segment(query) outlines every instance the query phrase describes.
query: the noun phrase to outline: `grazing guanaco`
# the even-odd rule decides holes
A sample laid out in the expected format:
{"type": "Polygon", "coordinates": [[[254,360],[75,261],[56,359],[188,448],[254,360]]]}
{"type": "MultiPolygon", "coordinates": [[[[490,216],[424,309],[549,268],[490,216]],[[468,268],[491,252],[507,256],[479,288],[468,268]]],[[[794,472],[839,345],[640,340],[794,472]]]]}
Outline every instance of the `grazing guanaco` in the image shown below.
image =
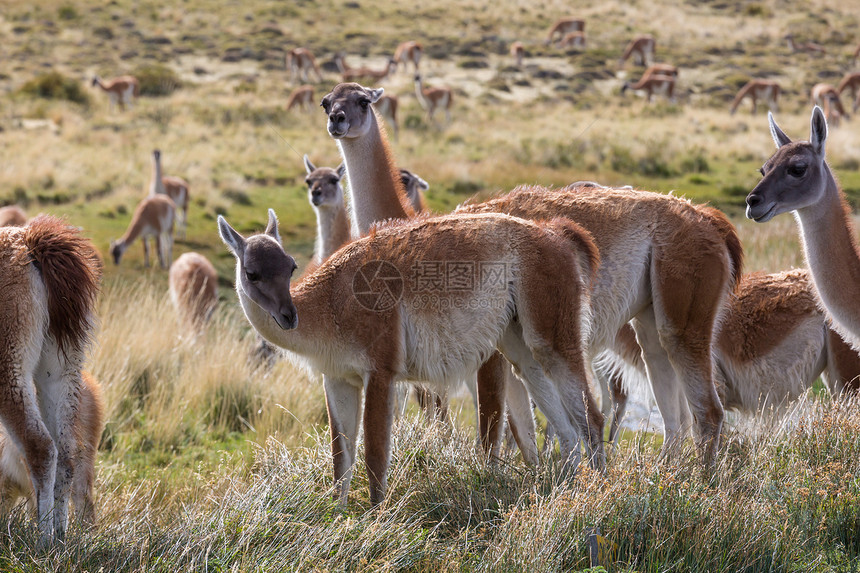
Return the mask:
{"type": "Polygon", "coordinates": [[[392,389],[398,380],[432,381],[443,388],[473,372],[496,347],[522,372],[530,393],[559,434],[563,469],[575,468],[581,459],[579,443],[585,441],[588,460],[599,471],[605,465],[602,438],[603,417],[589,391],[589,373],[582,349],[589,281],[598,262],[596,251],[587,233],[570,221],[556,220],[540,225],[500,214],[452,215],[383,226],[334,253],[321,267],[293,286],[289,282],[297,264],[283,249],[274,212],[270,210],[266,232],[245,239],[219,215],[219,234],[237,259],[236,288],[241,306],[250,323],[268,340],[327,376],[326,395],[331,433],[336,496],[345,505],[352,473],[363,393],[364,447],[372,505],[384,500],[394,405],[392,389]],[[445,263],[468,262],[486,270],[492,265],[512,269],[500,283],[479,272],[473,289],[450,289],[451,305],[436,309],[422,304],[426,286],[414,269],[424,261],[445,263]]]}
{"type": "Polygon", "coordinates": [[[788,34],[784,37],[788,42],[789,48],[794,52],[803,52],[816,55],[826,55],[826,49],[818,44],[810,42],[796,42],[792,34],[788,34]]]}
{"type": "Polygon", "coordinates": [[[847,202],[826,161],[825,148],[828,132],[824,112],[816,105],[812,111],[809,141],[792,141],[777,125],[772,114],[769,114],[770,131],[778,150],[762,167],[763,178],[747,197],[746,217],[762,223],[784,212],[793,212],[799,228],[805,258],[818,295],[832,322],[834,329],[856,349],[860,350],[860,307],[856,304],[860,297],[860,256],[847,202]]]}
{"type": "Polygon", "coordinates": [[[172,199],[176,208],[181,211],[181,217],[177,217],[178,238],[184,239],[186,235],[187,221],[187,212],[189,204],[189,185],[187,181],[180,177],[163,175],[160,150],[157,149],[152,152],[152,159],[153,168],[149,191],[150,195],[162,194],[166,195],[172,199]]]}
{"type": "Polygon", "coordinates": [[[553,41],[555,36],[558,35],[561,39],[567,34],[571,32],[584,32],[585,26],[585,21],[577,18],[561,18],[554,23],[550,28],[545,43],[548,47],[553,41]]]}
{"type": "Polygon", "coordinates": [[[196,252],[185,252],[171,264],[169,272],[169,296],[179,318],[180,323],[188,332],[200,333],[210,318],[217,304],[217,273],[211,262],[204,256],[196,252]]]}
{"type": "Polygon", "coordinates": [[[405,41],[398,45],[392,59],[398,66],[402,63],[405,71],[407,70],[409,61],[413,64],[414,70],[417,74],[419,68],[419,64],[423,53],[423,47],[418,41],[405,41]]]}
{"type": "Polygon", "coordinates": [[[154,236],[160,266],[166,270],[172,260],[173,229],[175,214],[175,203],[166,195],[158,194],[146,198],[139,203],[133,214],[132,219],[126,232],[121,238],[111,242],[110,247],[110,252],[115,264],[119,265],[121,259],[124,253],[133,241],[140,237],[144,247],[144,267],[150,267],[149,251],[149,238],[154,236]]]}
{"type": "Polygon", "coordinates": [[[385,68],[378,70],[365,67],[354,68],[349,66],[344,59],[343,54],[339,54],[335,56],[335,62],[341,73],[344,82],[350,82],[362,79],[370,80],[375,83],[379,82],[397,69],[397,62],[393,59],[389,59],[385,68]]]}
{"type": "Polygon", "coordinates": [[[0,227],[11,226],[22,226],[26,224],[28,219],[23,209],[15,205],[11,205],[0,208],[0,227]]]}
{"type": "Polygon", "coordinates": [[[427,113],[429,121],[433,122],[434,115],[439,108],[443,109],[446,117],[446,123],[450,123],[450,110],[452,102],[452,91],[446,87],[423,87],[421,76],[416,74],[414,79],[416,95],[420,103],[427,113]]]}
{"type": "Polygon", "coordinates": [[[853,72],[851,73],[847,73],[838,84],[837,89],[840,96],[846,89],[850,90],[853,103],[852,112],[856,112],[860,104],[860,72],[853,72]]]}
{"type": "Polygon", "coordinates": [[[511,44],[510,51],[510,55],[515,61],[518,68],[522,68],[523,60],[525,55],[525,51],[523,43],[519,41],[516,41],[511,44]]]}
{"type": "Polygon", "coordinates": [[[622,95],[627,89],[645,91],[647,95],[647,101],[651,103],[653,94],[664,95],[669,101],[675,101],[674,94],[675,82],[675,78],[671,76],[659,74],[654,74],[645,76],[635,83],[624,82],[621,91],[622,95]]]}
{"type": "MultiPolygon", "coordinates": [[[[29,475],[42,543],[63,539],[67,530],[70,492],[74,490],[75,502],[79,500],[76,482],[86,470],[86,462],[80,455],[80,440],[87,441],[89,436],[79,436],[75,429],[85,385],[82,379],[82,369],[87,350],[94,343],[95,307],[101,276],[101,261],[92,243],[64,221],[51,216],[39,215],[23,227],[0,227],[0,272],[4,286],[0,302],[0,321],[3,325],[3,342],[0,346],[0,379],[4,388],[0,398],[0,419],[9,441],[20,451],[29,475]]],[[[82,517],[88,512],[85,499],[77,507],[82,517]]],[[[83,451],[90,446],[84,442],[83,451]]]]}
{"type": "Polygon", "coordinates": [[[564,35],[560,41],[559,46],[561,48],[573,48],[584,49],[586,46],[586,36],[584,32],[580,31],[576,31],[572,32],[569,32],[564,35]]]}
{"type": "Polygon", "coordinates": [[[813,86],[810,93],[812,103],[824,108],[826,105],[831,106],[841,116],[847,117],[847,114],[841,102],[840,93],[832,84],[826,83],[818,83],[813,86]]]}
{"type": "Polygon", "coordinates": [[[286,105],[286,111],[289,111],[295,107],[302,107],[307,112],[312,112],[315,105],[314,100],[313,86],[305,84],[292,91],[289,96],[286,105]]]}
{"type": "Polygon", "coordinates": [[[110,110],[113,111],[115,106],[119,105],[120,109],[124,110],[126,106],[133,108],[133,99],[139,97],[140,89],[139,82],[135,77],[128,75],[124,75],[103,82],[97,75],[92,80],[92,86],[97,86],[107,93],[109,97],[110,110]]]}
{"type": "Polygon", "coordinates": [[[373,105],[377,111],[386,121],[390,123],[393,129],[395,142],[399,137],[399,126],[397,118],[398,103],[398,99],[396,95],[382,95],[373,105]]]}
{"type": "MultiPolygon", "coordinates": [[[[73,430],[77,443],[77,449],[72,458],[73,473],[71,495],[77,521],[87,525],[94,525],[96,520],[94,489],[96,457],[104,425],[104,406],[100,383],[88,372],[82,371],[81,375],[82,385],[80,391],[80,398],[73,430]]],[[[3,512],[7,511],[18,498],[25,497],[36,515],[35,500],[33,496],[33,486],[26,462],[19,449],[0,425],[0,506],[3,512]]]]}
{"type": "Polygon", "coordinates": [[[634,63],[645,66],[651,64],[654,58],[656,47],[656,41],[652,35],[640,35],[633,38],[627,45],[618,63],[619,67],[623,66],[628,59],[633,58],[634,63]]]}
{"type": "Polygon", "coordinates": [[[314,56],[310,50],[300,47],[288,51],[285,57],[285,67],[290,70],[292,81],[298,81],[301,77],[301,81],[307,83],[309,80],[309,72],[313,72],[316,76],[319,82],[323,81],[320,70],[317,64],[314,56]]]}
{"type": "Polygon", "coordinates": [[[776,81],[761,79],[752,79],[741,88],[735,97],[731,105],[730,112],[733,115],[744,98],[750,98],[752,102],[752,108],[751,113],[755,115],[757,108],[757,103],[759,99],[764,100],[768,105],[771,111],[777,111],[778,105],[778,99],[781,91],[780,86],[776,81]]]}

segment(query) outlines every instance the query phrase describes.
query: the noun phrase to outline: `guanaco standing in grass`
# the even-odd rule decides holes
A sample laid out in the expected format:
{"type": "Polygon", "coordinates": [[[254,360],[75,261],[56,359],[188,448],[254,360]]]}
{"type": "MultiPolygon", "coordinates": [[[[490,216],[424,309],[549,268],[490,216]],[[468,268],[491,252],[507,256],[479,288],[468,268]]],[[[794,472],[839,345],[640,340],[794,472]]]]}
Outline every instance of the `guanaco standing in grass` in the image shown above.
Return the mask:
{"type": "Polygon", "coordinates": [[[853,103],[852,110],[855,114],[860,104],[860,72],[852,72],[844,75],[844,76],[837,86],[837,90],[840,96],[846,89],[850,90],[853,103]]]}
{"type": "MultiPolygon", "coordinates": [[[[347,175],[350,211],[354,235],[361,236],[367,234],[370,228],[381,221],[411,219],[417,214],[407,195],[402,174],[395,168],[396,162],[385,134],[370,106],[383,96],[383,89],[371,89],[352,83],[338,85],[323,99],[322,104],[328,118],[327,131],[334,138],[343,157],[347,175]]],[[[507,416],[525,460],[531,464],[537,463],[535,424],[525,387],[518,380],[496,387],[482,386],[480,377],[476,391],[479,397],[479,434],[485,450],[491,458],[499,457],[506,410],[504,403],[505,391],[512,397],[507,416]]],[[[512,376],[510,366],[497,352],[488,361],[488,371],[501,380],[509,380],[512,376]]]]}
{"type": "Polygon", "coordinates": [[[510,51],[510,55],[514,60],[518,68],[522,68],[523,60],[525,55],[525,51],[523,43],[519,41],[516,41],[511,44],[510,51]]]}
{"type": "Polygon", "coordinates": [[[647,101],[651,103],[653,95],[662,95],[671,101],[675,101],[674,93],[675,83],[675,78],[672,76],[658,74],[643,76],[637,83],[624,82],[621,91],[622,94],[629,90],[641,90],[645,91],[647,97],[647,101]]]}
{"type": "Polygon", "coordinates": [[[160,266],[166,270],[172,260],[173,230],[175,214],[175,203],[166,195],[158,194],[147,197],[139,203],[134,212],[128,228],[123,236],[110,244],[110,252],[115,264],[119,265],[121,259],[124,253],[134,240],[140,237],[144,247],[144,267],[150,267],[150,254],[149,238],[154,237],[160,266]]]}
{"type": "Polygon", "coordinates": [[[794,52],[802,52],[822,56],[826,54],[826,49],[822,46],[818,44],[810,42],[797,42],[794,38],[792,34],[789,34],[784,37],[788,42],[789,48],[794,52]]]}
{"type": "Polygon", "coordinates": [[[112,112],[117,104],[122,111],[127,106],[132,109],[134,99],[139,97],[140,91],[139,81],[135,77],[128,75],[123,75],[103,82],[97,75],[92,80],[92,86],[97,86],[109,95],[110,109],[112,112]]]}
{"type": "MultiPolygon", "coordinates": [[[[724,298],[733,288],[742,263],[742,248],[733,227],[719,211],[697,208],[675,197],[623,189],[608,190],[590,183],[560,190],[522,188],[498,199],[463,207],[459,210],[501,212],[536,220],[562,216],[583,223],[593,235],[604,258],[615,264],[600,267],[598,286],[594,287],[593,325],[598,326],[589,338],[593,356],[613,342],[619,329],[631,318],[637,318],[637,330],[642,333],[652,385],[666,425],[665,451],[674,451],[692,425],[686,403],[695,411],[700,445],[706,465],[713,465],[723,413],[713,385],[709,347],[724,298]],[[695,303],[696,326],[678,324],[674,304],[695,303]],[[649,283],[649,272],[660,276],[669,269],[679,269],[684,276],[661,278],[645,292],[636,285],[649,283]]],[[[407,219],[393,169],[394,161],[377,123],[366,106],[383,92],[352,84],[340,84],[322,102],[329,119],[328,131],[337,141],[346,163],[353,204],[367,223],[383,219],[407,219]]],[[[499,390],[500,373],[505,373],[502,359],[495,354],[479,372],[478,392],[481,397],[481,436],[488,448],[495,447],[501,426],[486,422],[503,420],[504,390],[499,390]]],[[[527,421],[529,405],[527,397],[509,402],[527,421]]]]}
{"type": "Polygon", "coordinates": [[[749,98],[752,103],[752,108],[751,113],[755,115],[757,108],[757,102],[761,99],[767,103],[771,111],[777,111],[778,107],[778,99],[781,91],[779,83],[773,80],[757,79],[752,79],[741,88],[735,97],[731,105],[730,112],[733,115],[744,98],[749,98]]]}
{"type": "MultiPolygon", "coordinates": [[[[82,470],[79,439],[87,440],[88,436],[77,436],[76,418],[81,419],[83,385],[82,368],[87,350],[94,341],[95,308],[101,275],[101,261],[91,242],[63,220],[40,214],[24,227],[0,227],[0,273],[4,281],[3,295],[0,299],[0,321],[4,326],[4,340],[0,347],[0,377],[4,390],[0,399],[0,420],[10,442],[16,446],[24,460],[32,487],[38,526],[43,544],[64,538],[68,522],[69,498],[72,489],[77,502],[79,491],[75,483],[82,470]]],[[[86,512],[86,501],[81,501],[77,511],[86,512]]]]}
{"type": "MultiPolygon", "coordinates": [[[[73,456],[73,472],[71,495],[77,520],[86,525],[94,525],[96,521],[94,490],[96,457],[104,426],[104,404],[100,384],[88,371],[82,371],[81,375],[82,385],[80,389],[80,397],[73,429],[78,449],[73,456]]],[[[0,425],[0,505],[5,513],[19,497],[26,497],[35,515],[36,511],[32,481],[25,459],[16,445],[0,425]]]]}
{"type": "Polygon", "coordinates": [[[562,38],[559,43],[559,48],[570,48],[585,49],[587,40],[584,32],[581,31],[567,32],[562,38]]]}
{"type": "Polygon", "coordinates": [[[163,175],[160,150],[157,149],[152,152],[152,158],[153,168],[149,191],[150,195],[162,194],[166,195],[172,199],[176,208],[181,212],[181,216],[177,218],[177,234],[180,239],[185,239],[187,224],[187,214],[189,203],[189,185],[187,181],[180,177],[163,175]]]}
{"type": "Polygon", "coordinates": [[[417,73],[414,79],[416,95],[420,103],[427,113],[428,120],[432,122],[435,114],[438,109],[444,110],[446,118],[446,123],[450,123],[450,110],[453,98],[451,88],[443,87],[424,87],[421,76],[417,73]]]}
{"type": "Polygon", "coordinates": [[[423,52],[423,47],[419,42],[410,40],[400,43],[396,49],[392,59],[398,65],[403,64],[404,70],[408,69],[408,63],[412,63],[416,74],[419,69],[419,65],[423,52]]]}
{"type": "Polygon", "coordinates": [[[553,41],[557,34],[561,39],[567,34],[571,32],[584,32],[585,26],[585,21],[577,18],[560,18],[550,28],[545,41],[545,45],[549,46],[553,41]]]}
{"type": "Polygon", "coordinates": [[[652,35],[640,35],[633,38],[626,46],[618,63],[619,67],[623,66],[626,61],[632,57],[635,64],[646,66],[653,63],[656,47],[656,41],[652,35]]]}
{"type": "Polygon", "coordinates": [[[282,248],[276,217],[271,209],[265,233],[245,238],[219,216],[219,234],[236,258],[236,290],[247,319],[264,337],[327,375],[326,395],[331,433],[336,495],[342,506],[346,503],[353,468],[363,394],[364,445],[371,503],[377,505],[385,498],[394,402],[392,389],[396,380],[428,380],[443,387],[472,373],[496,347],[521,371],[533,397],[559,434],[563,469],[575,468],[581,459],[580,440],[585,441],[589,463],[600,471],[605,465],[602,438],[603,417],[591,396],[582,345],[589,281],[599,260],[587,233],[570,221],[554,220],[542,226],[501,214],[443,216],[378,227],[374,233],[351,242],[295,286],[289,283],[297,264],[282,248]],[[449,293],[456,302],[443,309],[422,307],[423,288],[409,279],[420,261],[462,261],[467,259],[477,265],[503,264],[512,269],[498,289],[483,286],[449,293]]]}
{"type": "Polygon", "coordinates": [[[298,81],[301,77],[301,81],[307,83],[309,80],[309,73],[313,72],[316,76],[319,82],[323,81],[320,70],[316,62],[316,60],[312,52],[305,48],[299,47],[288,51],[285,57],[285,62],[286,68],[290,70],[292,81],[298,81]]]}
{"type": "Polygon", "coordinates": [[[811,116],[809,141],[792,141],[777,125],[772,114],[769,114],[770,131],[778,150],[762,167],[763,178],[747,197],[746,216],[761,224],[782,213],[792,212],[798,224],[804,255],[818,295],[832,322],[834,329],[860,351],[860,307],[856,304],[860,297],[860,261],[855,230],[849,216],[850,212],[847,202],[825,158],[825,148],[828,132],[823,110],[816,105],[811,116]]]}
{"type": "Polygon", "coordinates": [[[335,56],[335,62],[341,73],[344,82],[356,81],[362,79],[366,79],[376,83],[381,81],[397,69],[397,62],[393,59],[389,59],[384,68],[379,70],[366,67],[352,68],[345,61],[343,54],[339,54],[335,56]]]}
{"type": "Polygon", "coordinates": [[[301,107],[307,112],[311,112],[315,106],[314,97],[313,86],[309,85],[302,85],[291,92],[286,103],[286,111],[289,111],[296,107],[301,107]]]}
{"type": "Polygon", "coordinates": [[[398,103],[398,99],[396,95],[390,95],[386,94],[381,96],[373,105],[382,118],[389,122],[392,127],[395,141],[399,139],[399,126],[397,117],[398,103]]]}
{"type": "Polygon", "coordinates": [[[217,306],[217,273],[211,262],[204,256],[196,252],[185,252],[171,264],[168,277],[169,291],[169,296],[178,316],[181,325],[188,332],[197,334],[201,332],[217,306]]]}

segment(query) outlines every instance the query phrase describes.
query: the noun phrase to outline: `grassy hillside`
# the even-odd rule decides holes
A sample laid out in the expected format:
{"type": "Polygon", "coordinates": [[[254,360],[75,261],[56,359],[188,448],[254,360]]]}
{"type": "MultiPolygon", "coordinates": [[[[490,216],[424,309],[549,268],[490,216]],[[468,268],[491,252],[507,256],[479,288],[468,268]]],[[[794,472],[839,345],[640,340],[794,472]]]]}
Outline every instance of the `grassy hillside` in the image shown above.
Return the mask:
{"type": "MultiPolygon", "coordinates": [[[[130,1],[0,1],[0,203],[67,216],[107,254],[109,241],[122,235],[149,183],[151,150],[161,148],[165,173],[185,177],[191,185],[188,238],[175,244],[174,256],[191,249],[209,256],[219,271],[222,300],[210,329],[200,341],[183,339],[166,296],[166,272],[142,267],[142,247],[133,244],[118,268],[109,262],[100,303],[101,331],[89,366],[104,385],[109,416],[99,456],[98,528],[72,530],[67,545],[40,552],[24,507],[5,519],[0,537],[0,571],[167,571],[393,570],[436,571],[582,570],[589,566],[586,529],[595,527],[616,546],[613,571],[856,571],[860,552],[860,425],[855,404],[840,405],[813,398],[798,407],[790,422],[729,432],[716,478],[703,481],[690,454],[676,466],[657,459],[658,436],[627,436],[602,478],[585,470],[571,483],[559,482],[552,464],[529,470],[517,456],[489,468],[474,451],[470,400],[458,400],[457,430],[424,427],[413,407],[396,429],[388,500],[382,510],[368,511],[366,478],[358,470],[347,511],[330,502],[330,457],[322,388],[315,376],[281,362],[268,372],[246,361],[255,339],[232,294],[233,260],[217,237],[215,218],[222,213],[242,233],[262,229],[269,206],[280,216],[285,244],[302,264],[312,251],[315,220],[306,196],[302,153],[321,166],[340,162],[321,110],[284,112],[294,82],[284,66],[285,51],[302,45],[314,51],[325,79],[314,85],[317,101],[340,80],[332,59],[341,50],[350,64],[381,68],[401,40],[417,39],[426,47],[421,66],[426,83],[454,89],[453,120],[447,125],[429,123],[413,94],[412,73],[400,71],[379,84],[400,97],[400,138],[391,144],[399,162],[429,181],[428,205],[442,213],[476,193],[486,196],[525,182],[558,186],[584,179],[678,194],[721,207],[737,225],[745,246],[747,270],[779,270],[803,264],[792,218],[785,216],[761,226],[742,218],[743,201],[773,148],[763,107],[752,117],[746,101],[733,117],[727,111],[737,89],[753,76],[777,79],[784,89],[777,118],[789,136],[807,138],[812,84],[837,81],[851,68],[860,14],[856,2],[775,0],[585,2],[465,0],[423,3],[367,0],[130,1]],[[619,91],[624,81],[638,79],[643,67],[617,62],[625,43],[638,32],[657,36],[657,59],[680,67],[676,103],[619,91]],[[140,77],[144,93],[132,110],[110,111],[105,94],[90,85],[94,74],[106,78],[127,73],[140,77]],[[553,20],[570,14],[587,19],[588,47],[570,52],[542,43],[553,20]],[[783,38],[787,33],[825,46],[827,55],[792,54],[783,38]],[[515,67],[507,49],[517,39],[527,46],[524,67],[515,67]]],[[[827,154],[850,199],[860,199],[860,139],[853,118],[830,131],[827,154]]]]}

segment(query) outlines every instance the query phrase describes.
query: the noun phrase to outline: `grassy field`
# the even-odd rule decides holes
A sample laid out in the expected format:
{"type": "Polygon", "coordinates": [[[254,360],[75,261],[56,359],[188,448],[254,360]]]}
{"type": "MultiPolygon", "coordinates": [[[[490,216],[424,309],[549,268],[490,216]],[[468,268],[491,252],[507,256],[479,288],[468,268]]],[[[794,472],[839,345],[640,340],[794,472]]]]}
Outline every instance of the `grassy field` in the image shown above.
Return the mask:
{"type": "MultiPolygon", "coordinates": [[[[764,110],[752,117],[746,102],[733,117],[727,110],[737,89],[753,76],[777,79],[784,89],[777,120],[791,137],[808,137],[809,89],[817,82],[836,83],[851,67],[860,15],[858,2],[775,0],[586,2],[464,0],[427,3],[325,0],[218,2],[0,0],[0,204],[18,203],[28,211],[61,214],[91,237],[102,254],[123,233],[149,184],[151,150],[161,148],[165,173],[185,177],[191,185],[188,238],[175,244],[174,256],[193,249],[211,258],[219,272],[221,301],[208,332],[198,341],[182,339],[168,298],[165,271],[143,268],[141,247],[134,244],[118,267],[108,263],[100,304],[101,328],[90,366],[104,386],[109,414],[98,461],[98,527],[71,530],[67,544],[40,551],[24,507],[2,520],[0,571],[280,571],[377,570],[438,571],[569,571],[589,568],[588,530],[596,527],[609,542],[613,571],[850,571],[860,569],[860,417],[856,403],[838,404],[813,396],[799,404],[787,423],[760,422],[729,431],[715,478],[704,481],[690,455],[673,466],[657,459],[660,436],[628,435],[611,457],[605,477],[583,470],[573,482],[560,482],[552,462],[531,470],[516,456],[489,467],[475,451],[470,402],[459,404],[456,429],[424,426],[414,407],[396,426],[388,501],[371,512],[363,469],[357,472],[347,510],[339,510],[330,499],[331,471],[322,386],[314,376],[281,362],[269,371],[248,364],[254,336],[232,293],[233,260],[217,237],[215,218],[222,213],[241,233],[262,229],[268,207],[276,209],[287,249],[303,264],[311,254],[316,221],[306,197],[301,154],[330,167],[340,161],[321,111],[285,113],[284,104],[295,84],[284,66],[285,51],[308,46],[323,66],[324,81],[314,85],[317,101],[339,81],[331,58],[343,50],[350,64],[381,68],[400,40],[417,39],[425,45],[424,82],[454,89],[453,120],[448,126],[429,123],[414,96],[411,73],[401,71],[380,84],[400,97],[400,138],[391,144],[400,163],[429,181],[428,205],[442,213],[475,194],[487,196],[525,182],[559,186],[583,179],[673,193],[719,206],[738,227],[746,252],[746,269],[776,271],[803,264],[793,220],[785,215],[766,225],[750,224],[742,215],[743,201],[773,149],[764,110]],[[642,67],[616,65],[625,43],[636,33],[655,34],[658,60],[680,66],[678,101],[646,103],[640,94],[619,93],[624,80],[638,78],[642,67]],[[144,93],[133,110],[110,112],[105,94],[90,85],[93,76],[110,77],[128,72],[141,77],[144,93]],[[553,20],[570,14],[587,19],[588,48],[565,52],[542,42],[553,20]],[[791,54],[783,35],[824,45],[825,55],[791,54]],[[515,68],[507,50],[514,39],[526,44],[524,68],[515,68]]],[[[860,200],[860,138],[854,118],[831,130],[828,158],[851,201],[860,200]]]]}

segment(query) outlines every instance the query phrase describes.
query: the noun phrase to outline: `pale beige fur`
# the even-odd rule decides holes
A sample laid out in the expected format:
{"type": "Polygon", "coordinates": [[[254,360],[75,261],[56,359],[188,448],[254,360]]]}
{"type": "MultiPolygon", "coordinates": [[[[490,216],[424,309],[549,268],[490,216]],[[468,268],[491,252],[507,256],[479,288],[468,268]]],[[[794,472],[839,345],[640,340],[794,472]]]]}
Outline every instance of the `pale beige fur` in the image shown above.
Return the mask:
{"type": "Polygon", "coordinates": [[[168,280],[169,290],[169,296],[176,311],[182,327],[189,333],[198,334],[202,331],[215,309],[218,301],[217,288],[218,279],[216,270],[210,261],[204,256],[195,252],[186,252],[176,259],[170,267],[168,280]]]}
{"type": "Polygon", "coordinates": [[[420,75],[416,74],[414,79],[416,96],[419,102],[427,113],[428,120],[434,122],[434,116],[437,110],[442,109],[445,113],[446,123],[450,123],[451,118],[450,111],[453,99],[451,88],[438,86],[424,87],[422,79],[420,75]]]}
{"type": "Polygon", "coordinates": [[[0,208],[0,227],[11,226],[24,226],[27,222],[27,216],[23,209],[15,205],[11,205],[0,208]]]}

